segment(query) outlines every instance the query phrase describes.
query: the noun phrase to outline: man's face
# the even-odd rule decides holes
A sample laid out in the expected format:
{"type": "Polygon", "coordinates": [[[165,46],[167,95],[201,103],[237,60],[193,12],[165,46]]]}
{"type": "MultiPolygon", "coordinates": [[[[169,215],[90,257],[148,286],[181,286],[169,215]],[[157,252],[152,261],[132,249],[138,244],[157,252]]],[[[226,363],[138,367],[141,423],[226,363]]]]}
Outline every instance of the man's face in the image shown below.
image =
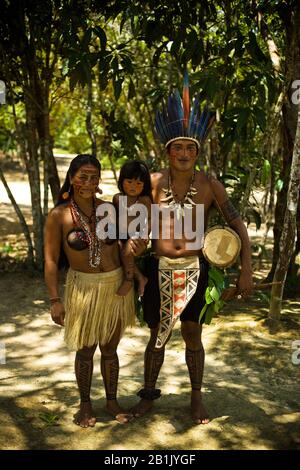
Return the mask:
{"type": "Polygon", "coordinates": [[[195,142],[191,140],[185,139],[178,139],[170,144],[168,149],[169,161],[170,166],[179,171],[188,171],[193,168],[194,168],[196,161],[198,153],[198,148],[195,142]]]}
{"type": "Polygon", "coordinates": [[[86,164],[81,167],[76,173],[72,179],[71,177],[71,183],[74,189],[74,194],[78,194],[81,198],[89,198],[94,196],[98,187],[100,176],[98,171],[96,167],[90,164],[86,164]]]}

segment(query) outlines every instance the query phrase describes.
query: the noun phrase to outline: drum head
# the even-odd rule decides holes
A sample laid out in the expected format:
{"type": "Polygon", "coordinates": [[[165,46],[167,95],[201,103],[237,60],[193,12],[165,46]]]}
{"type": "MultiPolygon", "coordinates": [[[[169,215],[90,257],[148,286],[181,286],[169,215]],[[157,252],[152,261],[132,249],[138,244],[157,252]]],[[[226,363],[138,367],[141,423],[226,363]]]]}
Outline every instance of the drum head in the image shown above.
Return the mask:
{"type": "Polygon", "coordinates": [[[241,242],[239,237],[236,232],[231,229],[231,228],[219,226],[214,226],[207,230],[204,235],[204,239],[202,251],[205,258],[211,265],[222,268],[231,266],[236,260],[240,252],[241,246],[241,242]]]}

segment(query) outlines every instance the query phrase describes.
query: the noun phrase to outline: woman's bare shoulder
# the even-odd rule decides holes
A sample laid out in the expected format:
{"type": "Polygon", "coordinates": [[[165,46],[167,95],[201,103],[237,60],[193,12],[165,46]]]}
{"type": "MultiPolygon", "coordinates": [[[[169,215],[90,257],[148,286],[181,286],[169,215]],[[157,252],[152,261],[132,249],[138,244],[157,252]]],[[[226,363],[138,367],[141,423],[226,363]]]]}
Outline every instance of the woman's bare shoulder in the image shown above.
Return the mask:
{"type": "Polygon", "coordinates": [[[66,202],[52,208],[48,215],[48,218],[57,219],[61,219],[65,213],[68,209],[69,204],[66,202]]]}

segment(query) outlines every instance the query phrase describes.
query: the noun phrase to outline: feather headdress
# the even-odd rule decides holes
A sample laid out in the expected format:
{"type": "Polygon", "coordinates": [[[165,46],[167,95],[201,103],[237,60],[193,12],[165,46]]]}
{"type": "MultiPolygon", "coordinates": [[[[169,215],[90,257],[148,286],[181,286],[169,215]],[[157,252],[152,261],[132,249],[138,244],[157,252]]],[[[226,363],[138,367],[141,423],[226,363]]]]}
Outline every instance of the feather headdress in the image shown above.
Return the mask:
{"type": "Polygon", "coordinates": [[[201,111],[199,105],[199,101],[197,97],[194,100],[192,108],[190,110],[189,84],[187,71],[185,74],[184,79],[183,94],[182,99],[177,89],[169,95],[167,105],[163,105],[162,111],[156,110],[155,125],[157,133],[161,141],[166,147],[172,142],[178,139],[189,139],[195,141],[198,147],[206,138],[215,120],[215,113],[211,111],[206,107],[201,111]]]}

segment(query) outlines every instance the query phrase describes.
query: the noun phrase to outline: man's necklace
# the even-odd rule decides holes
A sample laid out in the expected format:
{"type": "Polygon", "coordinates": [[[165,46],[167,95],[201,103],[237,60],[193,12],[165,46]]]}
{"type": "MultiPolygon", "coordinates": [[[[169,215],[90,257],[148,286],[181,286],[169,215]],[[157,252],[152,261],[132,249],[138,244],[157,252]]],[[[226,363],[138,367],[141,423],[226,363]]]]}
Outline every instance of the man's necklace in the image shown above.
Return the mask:
{"type": "Polygon", "coordinates": [[[192,206],[197,204],[193,200],[193,196],[197,195],[197,189],[193,186],[195,179],[195,170],[191,179],[189,187],[187,191],[183,197],[179,200],[177,194],[173,192],[173,187],[170,172],[168,174],[168,188],[162,188],[162,190],[165,194],[165,197],[161,199],[161,202],[166,202],[169,207],[174,211],[178,220],[182,217],[184,217],[184,208],[192,209],[192,206]]]}

